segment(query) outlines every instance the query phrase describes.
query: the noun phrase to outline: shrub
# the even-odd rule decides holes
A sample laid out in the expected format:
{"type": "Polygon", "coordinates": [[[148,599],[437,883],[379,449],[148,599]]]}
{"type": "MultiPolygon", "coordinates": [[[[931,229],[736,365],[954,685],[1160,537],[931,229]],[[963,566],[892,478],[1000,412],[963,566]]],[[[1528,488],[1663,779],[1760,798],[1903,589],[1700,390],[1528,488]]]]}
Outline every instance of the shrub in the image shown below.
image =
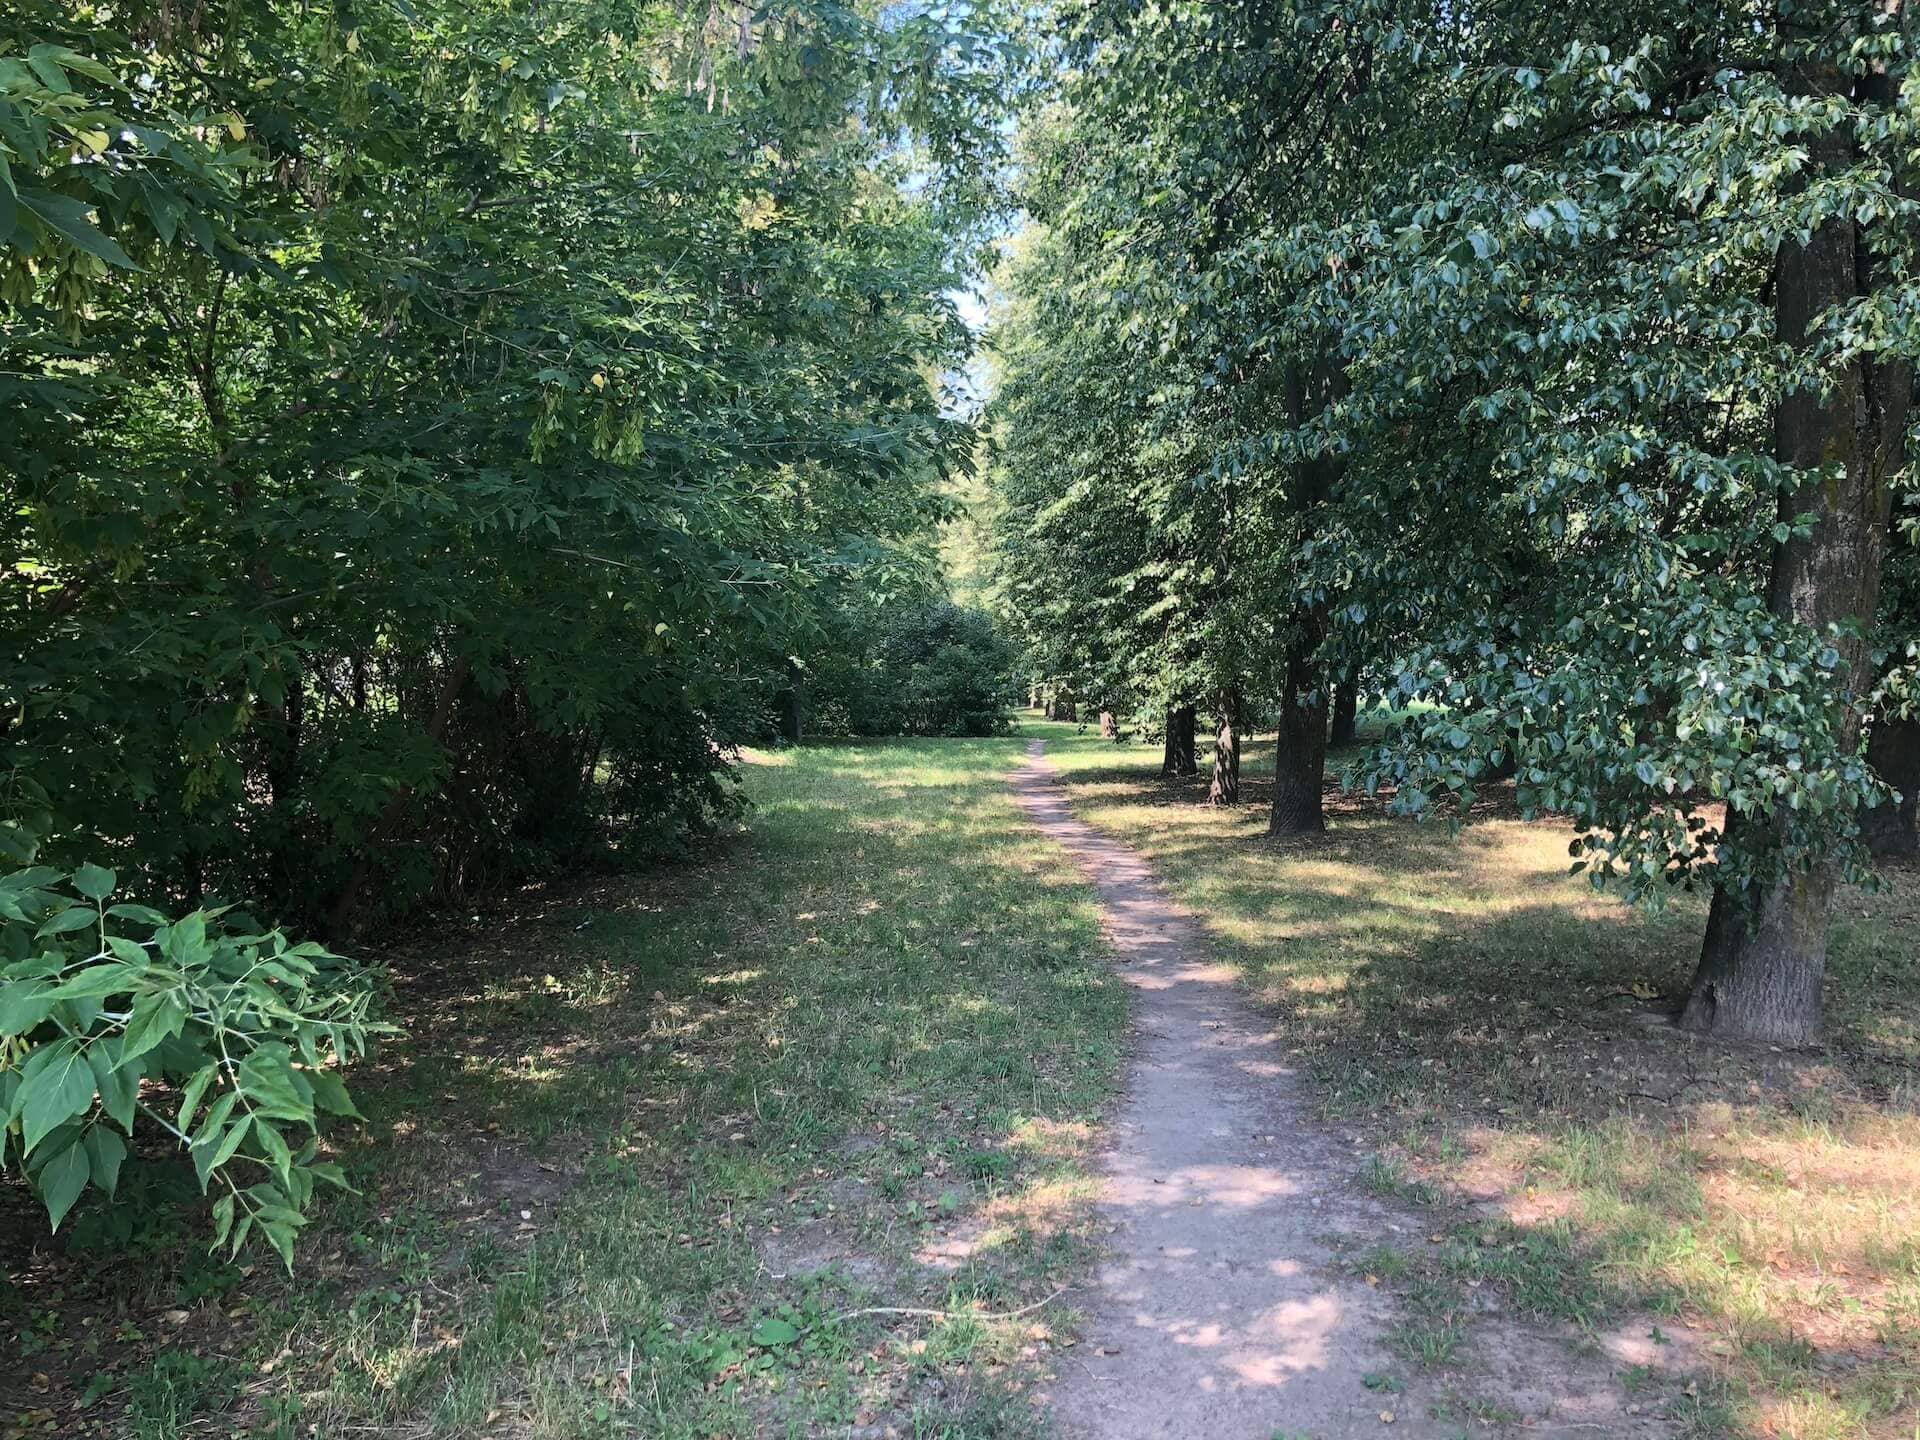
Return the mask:
{"type": "Polygon", "coordinates": [[[362,1055],[372,1037],[393,1028],[374,1021],[375,975],[314,943],[292,944],[277,930],[262,933],[232,908],[195,911],[175,920],[142,904],[111,903],[117,877],[89,864],[69,874],[41,865],[0,877],[0,1170],[22,1173],[57,1229],[89,1187],[112,1197],[136,1139],[166,1137],[190,1159],[203,1192],[216,1186],[213,1243],[235,1254],[257,1233],[288,1263],[317,1181],[345,1186],[338,1166],[318,1159],[318,1115],[358,1115],[336,1068],[362,1055]]]}
{"type": "Polygon", "coordinates": [[[811,725],[820,732],[861,735],[985,736],[1008,730],[1016,654],[989,614],[942,601],[890,611],[870,612],[847,620],[845,635],[814,668],[807,694],[811,725]]]}

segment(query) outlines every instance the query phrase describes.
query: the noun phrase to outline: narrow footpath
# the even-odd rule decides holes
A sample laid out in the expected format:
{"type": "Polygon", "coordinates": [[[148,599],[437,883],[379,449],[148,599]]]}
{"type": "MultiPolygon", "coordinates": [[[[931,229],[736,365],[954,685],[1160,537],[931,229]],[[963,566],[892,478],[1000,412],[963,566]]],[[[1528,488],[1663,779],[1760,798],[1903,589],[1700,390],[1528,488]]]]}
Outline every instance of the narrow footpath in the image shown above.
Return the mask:
{"type": "MultiPolygon", "coordinates": [[[[1133,848],[1073,818],[1042,741],[1035,740],[1012,784],[1033,824],[1065,848],[1097,889],[1120,973],[1134,990],[1135,1038],[1126,1091],[1102,1160],[1101,1218],[1112,1229],[1097,1286],[1073,1301],[1088,1317],[1082,1340],[1061,1366],[1052,1399],[1064,1434],[1092,1440],[1347,1440],[1351,1437],[1454,1437],[1491,1432],[1430,1418],[1438,1394],[1384,1344],[1396,1314],[1392,1298],[1332,1263],[1338,1240],[1352,1250],[1395,1237],[1395,1215],[1352,1185],[1363,1156],[1305,1116],[1301,1087],[1270,1027],[1236,989],[1230,970],[1208,963],[1201,927],[1174,903],[1133,848]]],[[[1605,1370],[1581,1383],[1547,1359],[1558,1346],[1546,1341],[1534,1356],[1560,1375],[1506,1386],[1522,1434],[1559,1436],[1610,1428],[1615,1435],[1661,1433],[1643,1420],[1595,1424],[1612,1406],[1593,1390],[1612,1391],[1605,1370]]]]}
{"type": "Polygon", "coordinates": [[[1394,1370],[1380,1338],[1391,1317],[1385,1298],[1359,1280],[1333,1279],[1329,1242],[1354,1198],[1346,1184],[1359,1160],[1301,1120],[1297,1078],[1277,1055],[1277,1038],[1235,989],[1231,971],[1207,962],[1198,925],[1176,907],[1132,848],[1073,818],[1042,741],[1033,741],[1014,783],[1019,801],[1037,826],[1067,850],[1099,891],[1105,928],[1134,998],[1136,1042],[1126,1092],[1103,1162],[1102,1217],[1114,1227],[1096,1295],[1077,1301],[1089,1318],[1076,1363],[1063,1366],[1054,1396],[1064,1431],[1107,1440],[1239,1440],[1243,1437],[1458,1434],[1394,1412],[1399,1397],[1369,1391],[1363,1377],[1394,1370]],[[1394,1430],[1384,1430],[1382,1411],[1394,1414],[1394,1430]]]}

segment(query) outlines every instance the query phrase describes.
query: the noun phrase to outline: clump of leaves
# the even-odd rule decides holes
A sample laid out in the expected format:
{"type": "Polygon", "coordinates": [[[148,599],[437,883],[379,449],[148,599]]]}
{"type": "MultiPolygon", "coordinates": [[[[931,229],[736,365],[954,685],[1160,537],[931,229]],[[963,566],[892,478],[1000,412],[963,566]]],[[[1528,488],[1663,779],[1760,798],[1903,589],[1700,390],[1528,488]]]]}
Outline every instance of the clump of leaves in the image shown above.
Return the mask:
{"type": "Polygon", "coordinates": [[[57,1228],[90,1186],[112,1197],[136,1135],[165,1134],[189,1156],[203,1192],[216,1185],[213,1244],[234,1255],[257,1233],[289,1264],[317,1182],[346,1186],[338,1166],[318,1159],[320,1112],[358,1118],[338,1068],[363,1055],[372,1037],[392,1029],[374,1019],[375,975],[313,942],[293,944],[278,930],[259,933],[232,908],[198,910],[175,920],[143,904],[113,903],[116,875],[85,864],[69,874],[41,865],[0,877],[0,1168],[22,1171],[57,1228]]]}

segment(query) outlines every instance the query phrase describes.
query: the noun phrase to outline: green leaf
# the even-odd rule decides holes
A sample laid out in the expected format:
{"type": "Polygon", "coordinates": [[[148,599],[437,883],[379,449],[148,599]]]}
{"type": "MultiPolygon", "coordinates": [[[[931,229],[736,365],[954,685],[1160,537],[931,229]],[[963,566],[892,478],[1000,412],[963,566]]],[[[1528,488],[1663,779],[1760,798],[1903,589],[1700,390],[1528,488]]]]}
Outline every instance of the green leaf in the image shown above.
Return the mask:
{"type": "Polygon", "coordinates": [[[260,1227],[273,1249],[278,1253],[287,1269],[291,1271],[293,1263],[293,1242],[296,1234],[295,1227],[289,1222],[282,1220],[268,1220],[263,1218],[260,1227]]]}
{"type": "Polygon", "coordinates": [[[194,1074],[183,1089],[181,1101],[175,1123],[182,1132],[190,1131],[193,1118],[208,1087],[216,1077],[218,1068],[216,1063],[208,1063],[194,1074]]]}
{"type": "Polygon", "coordinates": [[[108,916],[131,919],[157,927],[168,924],[167,916],[159,911],[147,906],[130,903],[121,903],[108,907],[106,912],[108,916]]]}
{"type": "Polygon", "coordinates": [[[768,1317],[760,1321],[751,1332],[751,1343],[762,1348],[777,1348],[791,1344],[799,1338],[800,1331],[791,1322],[775,1317],[768,1317]]]}
{"type": "Polygon", "coordinates": [[[304,1072],[312,1088],[316,1105],[330,1113],[356,1119],[366,1118],[354,1107],[344,1081],[331,1070],[314,1069],[304,1072]]]}
{"type": "Polygon", "coordinates": [[[36,1178],[36,1185],[48,1211],[52,1228],[57,1231],[61,1223],[85,1189],[91,1170],[88,1154],[82,1145],[75,1143],[68,1146],[41,1168],[36,1178]]]}
{"type": "Polygon", "coordinates": [[[304,1167],[314,1179],[323,1181],[350,1194],[359,1194],[357,1190],[349,1184],[340,1165],[333,1162],[311,1162],[304,1167]]]}
{"type": "Polygon", "coordinates": [[[136,1104],[140,1097],[141,1064],[138,1060],[128,1061],[120,1057],[119,1041],[97,1040],[87,1052],[87,1065],[93,1072],[93,1083],[100,1093],[100,1105],[120,1128],[131,1135],[136,1104]]]}
{"type": "Polygon", "coordinates": [[[127,1060],[144,1054],[171,1036],[181,1033],[188,1013],[173,991],[143,993],[137,997],[123,1037],[123,1055],[127,1060]]]}
{"type": "Polygon", "coordinates": [[[91,864],[83,864],[74,873],[72,881],[73,888],[84,896],[97,902],[104,901],[115,887],[116,877],[113,871],[91,864]]]}
{"type": "Polygon", "coordinates": [[[229,1234],[233,1223],[236,1200],[234,1194],[230,1191],[219,1197],[212,1208],[212,1217],[214,1224],[214,1238],[211,1248],[216,1249],[225,1241],[229,1234]]]}
{"type": "MultiPolygon", "coordinates": [[[[222,1131],[217,1125],[195,1142],[189,1151],[203,1192],[213,1172],[229,1161],[238,1150],[253,1123],[252,1117],[244,1115],[222,1131]]],[[[225,1099],[234,1099],[231,1093],[225,1099]]]]}
{"type": "Polygon", "coordinates": [[[93,1074],[78,1042],[68,1037],[34,1051],[21,1069],[21,1092],[18,1100],[25,1151],[30,1154],[41,1139],[60,1125],[89,1109],[96,1089],[93,1074]]]}
{"type": "Polygon", "coordinates": [[[283,1184],[289,1184],[292,1165],[292,1154],[284,1139],[274,1127],[256,1119],[253,1132],[257,1144],[283,1184]]]}
{"type": "Polygon", "coordinates": [[[111,934],[107,936],[107,949],[124,964],[143,967],[151,963],[148,953],[141,945],[123,936],[111,934]]]}
{"type": "Polygon", "coordinates": [[[135,978],[128,967],[116,962],[88,965],[60,984],[51,992],[50,998],[57,1002],[88,998],[102,998],[127,991],[135,978]]]}
{"type": "Polygon", "coordinates": [[[23,186],[17,190],[18,204],[76,247],[118,268],[135,271],[140,269],[117,243],[98,229],[90,219],[91,207],[71,197],[23,186]]]}
{"type": "Polygon", "coordinates": [[[283,1044],[269,1043],[258,1046],[237,1068],[236,1084],[246,1096],[251,1108],[269,1117],[310,1123],[313,1117],[312,1105],[297,1088],[292,1074],[290,1053],[283,1044]]]}
{"type": "Polygon", "coordinates": [[[111,1197],[116,1189],[120,1170],[128,1152],[126,1144],[120,1135],[111,1129],[100,1125],[94,1125],[84,1134],[83,1141],[89,1162],[92,1182],[111,1197]]]}
{"type": "Polygon", "coordinates": [[[46,1020],[53,1007],[52,991],[56,988],[54,982],[41,978],[0,980],[0,1036],[23,1036],[46,1020]]]}
{"type": "Polygon", "coordinates": [[[41,44],[33,47],[29,56],[48,55],[66,70],[82,74],[106,84],[118,84],[112,71],[98,60],[63,46],[52,44],[41,44]]]}
{"type": "Polygon", "coordinates": [[[46,921],[36,933],[39,939],[84,929],[96,925],[100,917],[96,910],[85,906],[74,906],[63,910],[46,921]]]}
{"type": "Polygon", "coordinates": [[[204,961],[207,948],[206,916],[201,912],[194,912],[165,928],[163,945],[167,958],[184,967],[204,961]]]}

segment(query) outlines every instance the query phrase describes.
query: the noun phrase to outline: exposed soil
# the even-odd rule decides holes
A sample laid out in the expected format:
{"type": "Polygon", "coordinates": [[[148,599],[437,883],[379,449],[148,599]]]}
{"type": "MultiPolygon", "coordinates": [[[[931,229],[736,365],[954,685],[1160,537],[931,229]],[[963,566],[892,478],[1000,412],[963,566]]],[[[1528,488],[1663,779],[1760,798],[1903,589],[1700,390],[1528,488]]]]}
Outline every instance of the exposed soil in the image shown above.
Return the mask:
{"type": "Polygon", "coordinates": [[[1208,960],[1202,928],[1170,899],[1132,848],[1075,819],[1037,740],[1012,783],[1033,824],[1064,847],[1097,888],[1115,958],[1134,993],[1135,1047],[1126,1094],[1103,1157],[1102,1218],[1111,1226],[1109,1259],[1078,1304],[1087,1316],[1082,1343],[1062,1367],[1051,1397],[1065,1433],[1104,1440],[1266,1440],[1270,1437],[1460,1436],[1463,1399],[1500,1425],[1531,1435],[1654,1437],[1672,1433],[1666,1422],[1636,1413],[1605,1360],[1575,1356],[1558,1342],[1490,1315],[1475,1324],[1472,1352],[1459,1373],[1417,1377],[1387,1343],[1397,1316],[1393,1297],[1335,1265],[1336,1252],[1405,1237],[1417,1224],[1351,1184],[1362,1159],[1344,1139],[1309,1121],[1302,1087],[1272,1026],[1236,990],[1231,971],[1208,960]]]}

